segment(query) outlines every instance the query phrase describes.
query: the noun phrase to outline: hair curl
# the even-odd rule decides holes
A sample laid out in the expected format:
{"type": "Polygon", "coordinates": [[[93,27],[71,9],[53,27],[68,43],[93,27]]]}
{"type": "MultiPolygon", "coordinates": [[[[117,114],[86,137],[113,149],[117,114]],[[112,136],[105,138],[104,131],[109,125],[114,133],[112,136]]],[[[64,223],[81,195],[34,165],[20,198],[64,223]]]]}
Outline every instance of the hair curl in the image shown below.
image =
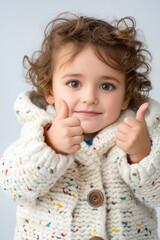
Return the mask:
{"type": "Polygon", "coordinates": [[[111,25],[105,21],[99,19],[82,16],[78,16],[73,14],[69,17],[63,17],[60,15],[49,23],[45,29],[43,42],[39,51],[35,51],[30,60],[28,56],[24,56],[23,61],[23,66],[27,69],[26,76],[27,81],[35,86],[38,93],[44,96],[48,93],[52,85],[52,76],[55,65],[54,58],[55,55],[59,49],[69,43],[73,43],[74,48],[73,50],[73,54],[70,59],[72,60],[83,48],[86,44],[90,44],[93,47],[98,58],[105,63],[113,68],[118,70],[124,73],[126,77],[126,94],[130,96],[131,100],[129,104],[133,105],[137,102],[145,101],[148,96],[149,91],[152,89],[150,80],[149,80],[148,76],[151,69],[149,62],[151,59],[151,55],[142,41],[137,40],[137,32],[135,28],[135,20],[131,17],[127,17],[123,18],[111,25]]]}

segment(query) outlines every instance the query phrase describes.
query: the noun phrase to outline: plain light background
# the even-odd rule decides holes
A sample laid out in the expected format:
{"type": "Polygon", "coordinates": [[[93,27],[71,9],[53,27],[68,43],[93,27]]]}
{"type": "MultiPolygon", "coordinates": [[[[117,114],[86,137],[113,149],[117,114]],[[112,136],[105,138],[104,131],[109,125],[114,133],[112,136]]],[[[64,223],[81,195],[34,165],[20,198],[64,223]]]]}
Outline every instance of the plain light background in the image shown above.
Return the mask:
{"type": "MultiPolygon", "coordinates": [[[[110,21],[115,18],[119,18],[127,16],[132,16],[136,19],[137,25],[137,29],[143,30],[143,38],[153,56],[151,79],[153,84],[153,89],[150,96],[159,101],[160,103],[160,49],[159,45],[160,39],[160,0],[100,0],[96,1],[92,0],[83,0],[79,1],[73,0],[13,0],[0,0],[0,111],[0,132],[1,136],[0,141],[0,155],[2,155],[5,149],[20,136],[20,126],[14,114],[13,107],[14,102],[20,92],[26,90],[31,89],[31,87],[26,84],[23,77],[22,64],[23,56],[26,54],[30,56],[33,51],[39,49],[43,36],[43,31],[48,22],[60,13],[64,11],[69,11],[74,13],[78,13],[94,17],[102,18],[110,21]]],[[[16,219],[16,205],[0,188],[0,240],[13,240],[14,230],[16,219]]],[[[160,235],[160,209],[157,209],[159,221],[159,237],[160,235]]]]}

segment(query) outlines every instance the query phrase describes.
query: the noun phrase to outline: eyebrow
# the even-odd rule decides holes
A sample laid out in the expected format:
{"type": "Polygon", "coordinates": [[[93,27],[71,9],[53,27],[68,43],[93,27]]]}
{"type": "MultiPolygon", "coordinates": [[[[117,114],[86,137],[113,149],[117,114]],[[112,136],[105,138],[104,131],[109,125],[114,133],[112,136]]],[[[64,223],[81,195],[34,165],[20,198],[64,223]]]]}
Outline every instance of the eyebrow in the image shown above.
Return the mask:
{"type": "Polygon", "coordinates": [[[70,73],[72,74],[68,73],[70,74],[66,74],[61,78],[72,77],[83,77],[83,75],[81,74],[74,74],[70,73]]]}
{"type": "Polygon", "coordinates": [[[115,81],[120,84],[120,82],[116,77],[110,76],[101,76],[101,78],[107,80],[111,80],[115,81]]]}
{"type": "MultiPolygon", "coordinates": [[[[101,75],[103,76],[100,76],[100,79],[108,80],[112,80],[115,81],[120,84],[120,81],[115,77],[108,75],[109,76],[105,75],[101,75]]],[[[70,74],[66,74],[61,78],[72,77],[83,77],[83,74],[76,74],[68,73],[70,74]]]]}

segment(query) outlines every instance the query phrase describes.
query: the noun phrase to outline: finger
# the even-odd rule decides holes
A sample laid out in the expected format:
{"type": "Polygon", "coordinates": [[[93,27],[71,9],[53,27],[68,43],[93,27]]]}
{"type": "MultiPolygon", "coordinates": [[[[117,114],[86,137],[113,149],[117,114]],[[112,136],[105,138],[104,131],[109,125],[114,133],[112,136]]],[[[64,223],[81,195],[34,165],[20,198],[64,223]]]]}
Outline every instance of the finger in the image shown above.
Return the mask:
{"type": "Polygon", "coordinates": [[[123,142],[127,141],[126,140],[126,134],[122,133],[119,131],[117,131],[116,134],[116,140],[123,142]]]}
{"type": "Polygon", "coordinates": [[[143,121],[145,121],[145,113],[149,106],[149,103],[145,103],[141,105],[138,110],[136,114],[136,119],[142,122],[143,121]]]}
{"type": "Polygon", "coordinates": [[[73,145],[70,149],[69,148],[67,152],[71,154],[72,153],[74,153],[78,151],[79,149],[80,151],[81,145],[80,144],[77,144],[73,145]]]}
{"type": "Polygon", "coordinates": [[[121,123],[118,127],[118,131],[116,132],[120,132],[125,134],[129,134],[131,129],[131,127],[124,123],[121,123]]]}
{"type": "Polygon", "coordinates": [[[77,117],[69,117],[64,120],[66,121],[64,121],[67,126],[72,127],[76,126],[80,126],[81,122],[80,121],[77,117]]]}
{"type": "Polygon", "coordinates": [[[132,128],[136,126],[138,123],[139,125],[139,121],[134,117],[126,117],[124,120],[124,125],[125,123],[128,127],[132,128]]]}
{"type": "Polygon", "coordinates": [[[70,135],[71,137],[78,136],[82,136],[83,134],[83,130],[80,126],[78,127],[71,127],[70,130],[70,135]]]}
{"type": "Polygon", "coordinates": [[[73,145],[77,144],[81,144],[83,141],[83,136],[82,135],[80,136],[76,136],[72,137],[73,145]]]}
{"type": "Polygon", "coordinates": [[[58,108],[57,115],[58,120],[59,119],[63,119],[68,118],[69,114],[69,111],[67,103],[62,99],[60,99],[59,102],[60,107],[58,108]]]}
{"type": "Polygon", "coordinates": [[[116,141],[116,145],[122,150],[127,153],[128,153],[125,142],[124,142],[117,140],[116,141]]]}

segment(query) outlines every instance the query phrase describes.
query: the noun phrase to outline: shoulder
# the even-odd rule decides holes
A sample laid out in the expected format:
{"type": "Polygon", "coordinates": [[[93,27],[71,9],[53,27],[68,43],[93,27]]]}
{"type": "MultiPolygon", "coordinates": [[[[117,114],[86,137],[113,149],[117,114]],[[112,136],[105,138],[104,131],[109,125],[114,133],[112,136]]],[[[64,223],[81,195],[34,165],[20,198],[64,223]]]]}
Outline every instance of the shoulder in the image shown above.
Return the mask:
{"type": "Polygon", "coordinates": [[[148,99],[149,105],[149,107],[146,113],[146,121],[148,126],[151,127],[157,127],[160,123],[160,103],[157,101],[151,98],[148,99]]]}

